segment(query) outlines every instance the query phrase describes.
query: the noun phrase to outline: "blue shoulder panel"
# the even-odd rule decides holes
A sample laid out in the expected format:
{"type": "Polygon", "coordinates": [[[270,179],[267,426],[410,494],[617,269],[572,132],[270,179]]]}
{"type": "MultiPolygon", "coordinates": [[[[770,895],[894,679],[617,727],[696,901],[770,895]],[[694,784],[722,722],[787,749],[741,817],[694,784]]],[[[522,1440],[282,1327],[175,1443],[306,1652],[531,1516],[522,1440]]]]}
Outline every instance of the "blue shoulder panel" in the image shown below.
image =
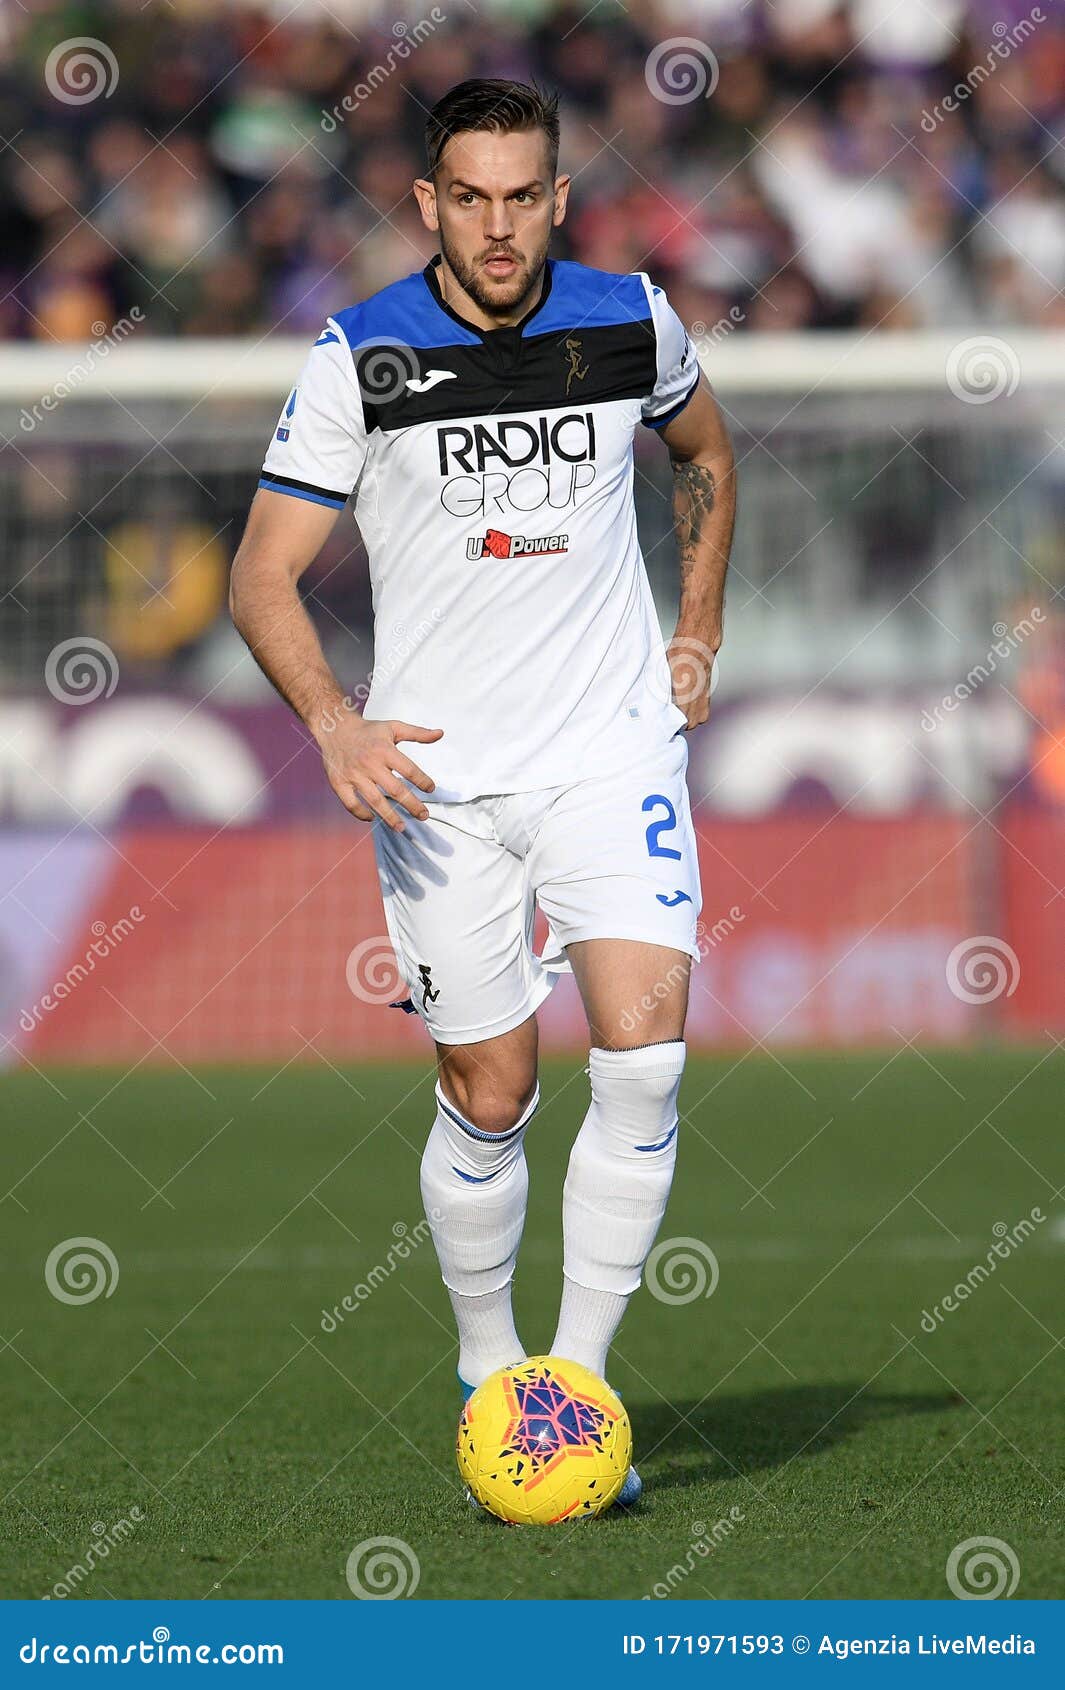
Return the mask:
{"type": "Polygon", "coordinates": [[[651,320],[651,310],[643,284],[638,275],[615,274],[590,268],[575,262],[555,261],[552,265],[552,288],[546,303],[529,321],[529,332],[534,335],[578,328],[605,327],[651,320]]]}
{"type": "Polygon", "coordinates": [[[468,330],[448,316],[433,299],[421,272],[415,272],[382,290],[364,302],[334,314],[334,320],[342,329],[352,350],[377,341],[397,342],[413,349],[423,349],[453,345],[479,345],[481,339],[472,329],[468,330]]]}

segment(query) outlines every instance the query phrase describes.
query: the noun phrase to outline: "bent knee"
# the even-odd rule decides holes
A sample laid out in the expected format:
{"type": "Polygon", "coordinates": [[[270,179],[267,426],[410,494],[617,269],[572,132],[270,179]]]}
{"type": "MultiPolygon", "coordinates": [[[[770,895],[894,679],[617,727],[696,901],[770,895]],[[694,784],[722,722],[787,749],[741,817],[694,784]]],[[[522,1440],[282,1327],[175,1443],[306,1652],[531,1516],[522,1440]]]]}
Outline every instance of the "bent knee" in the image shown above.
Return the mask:
{"type": "Polygon", "coordinates": [[[501,1134],[509,1131],[519,1123],[535,1097],[537,1085],[535,1073],[505,1078],[486,1073],[474,1065],[454,1065],[448,1062],[442,1075],[443,1089],[466,1120],[482,1132],[501,1134]]]}

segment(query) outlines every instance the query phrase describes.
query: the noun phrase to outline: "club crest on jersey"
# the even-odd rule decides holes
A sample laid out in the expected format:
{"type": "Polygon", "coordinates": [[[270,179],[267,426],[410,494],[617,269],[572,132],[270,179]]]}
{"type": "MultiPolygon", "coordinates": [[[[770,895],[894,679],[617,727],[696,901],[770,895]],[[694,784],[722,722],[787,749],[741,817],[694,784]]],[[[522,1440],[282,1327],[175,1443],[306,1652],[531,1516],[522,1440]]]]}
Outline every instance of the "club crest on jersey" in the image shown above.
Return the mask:
{"type": "Polygon", "coordinates": [[[524,556],[556,555],[568,550],[568,534],[536,538],[510,535],[490,527],[483,538],[471,538],[467,544],[467,556],[469,560],[476,561],[489,556],[500,559],[524,556]]]}
{"type": "Polygon", "coordinates": [[[566,337],[562,350],[564,355],[568,360],[568,366],[565,393],[569,397],[574,380],[583,381],[589,373],[589,367],[582,357],[583,343],[580,338],[571,335],[566,337]]]}

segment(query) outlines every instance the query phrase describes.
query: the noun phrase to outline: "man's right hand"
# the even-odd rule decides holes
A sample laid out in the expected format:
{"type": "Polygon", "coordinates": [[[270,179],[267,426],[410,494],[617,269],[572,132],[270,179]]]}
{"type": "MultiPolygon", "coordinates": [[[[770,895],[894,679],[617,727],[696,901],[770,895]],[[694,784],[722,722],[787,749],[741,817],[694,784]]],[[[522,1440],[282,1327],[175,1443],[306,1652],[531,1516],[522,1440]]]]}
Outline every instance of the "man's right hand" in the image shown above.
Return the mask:
{"type": "Polygon", "coordinates": [[[356,818],[369,822],[376,816],[397,833],[404,831],[404,822],[389,798],[415,819],[426,820],[430,812],[405,782],[428,794],[434,790],[434,781],[397,747],[400,741],[432,743],[442,737],[443,729],[430,729],[395,720],[370,721],[345,708],[333,725],[323,727],[316,736],[329,782],[343,805],[356,818]]]}

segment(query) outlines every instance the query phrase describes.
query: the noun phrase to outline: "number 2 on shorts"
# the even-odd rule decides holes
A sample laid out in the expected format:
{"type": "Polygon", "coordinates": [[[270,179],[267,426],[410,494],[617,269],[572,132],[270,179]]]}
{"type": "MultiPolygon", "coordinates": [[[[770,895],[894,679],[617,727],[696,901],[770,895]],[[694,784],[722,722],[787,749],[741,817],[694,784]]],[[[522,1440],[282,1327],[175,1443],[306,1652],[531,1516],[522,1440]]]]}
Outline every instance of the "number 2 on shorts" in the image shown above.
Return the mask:
{"type": "Polygon", "coordinates": [[[660,806],[665,810],[665,817],[651,822],[648,826],[645,835],[649,857],[664,857],[680,861],[682,856],[680,851],[659,843],[662,834],[674,831],[677,827],[677,818],[674,806],[668,798],[660,794],[645,797],[641,807],[644,813],[648,813],[660,806]]]}

